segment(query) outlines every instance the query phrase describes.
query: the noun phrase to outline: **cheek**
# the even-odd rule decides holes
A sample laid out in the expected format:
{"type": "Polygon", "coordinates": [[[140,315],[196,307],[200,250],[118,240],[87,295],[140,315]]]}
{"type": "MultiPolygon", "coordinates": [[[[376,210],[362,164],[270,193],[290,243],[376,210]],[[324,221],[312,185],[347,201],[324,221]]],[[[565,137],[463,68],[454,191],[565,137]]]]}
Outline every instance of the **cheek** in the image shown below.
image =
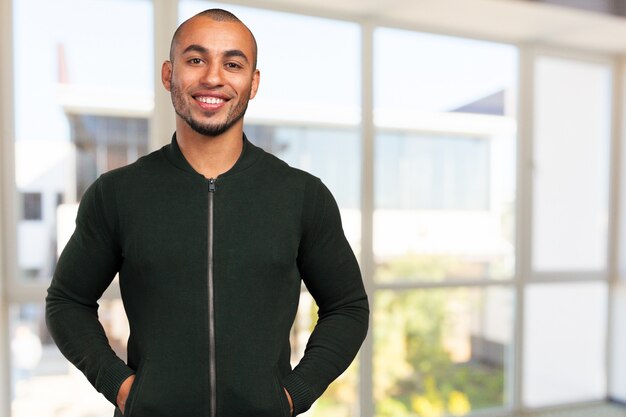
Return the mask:
{"type": "Polygon", "coordinates": [[[193,74],[183,70],[178,70],[170,74],[171,75],[169,80],[170,88],[174,88],[180,91],[186,90],[189,86],[193,84],[194,79],[193,74]]]}

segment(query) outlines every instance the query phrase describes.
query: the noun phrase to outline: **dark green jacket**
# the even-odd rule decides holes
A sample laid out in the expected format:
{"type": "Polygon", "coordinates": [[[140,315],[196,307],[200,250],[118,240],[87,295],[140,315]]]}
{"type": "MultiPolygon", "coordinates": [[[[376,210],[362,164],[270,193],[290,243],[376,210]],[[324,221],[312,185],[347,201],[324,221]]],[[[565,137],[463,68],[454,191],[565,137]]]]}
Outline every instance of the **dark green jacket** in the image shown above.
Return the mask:
{"type": "Polygon", "coordinates": [[[366,334],[368,323],[368,304],[357,262],[344,236],[337,206],[328,189],[316,178],[291,167],[244,139],[244,149],[235,166],[212,182],[193,170],[184,158],[174,138],[172,143],[128,166],[103,174],[86,192],[80,204],[75,231],[61,255],[47,298],[47,324],[62,353],[85,374],[91,383],[114,405],[120,385],[130,374],[137,373],[126,407],[126,417],[287,417],[290,409],[282,387],[286,387],[293,399],[296,414],[306,411],[354,358],[366,334]],[[131,328],[127,365],[112,351],[97,316],[98,300],[119,271],[122,298],[131,328]],[[302,279],[319,306],[319,318],[302,359],[292,371],[290,364],[289,334],[297,309],[302,279]]]}

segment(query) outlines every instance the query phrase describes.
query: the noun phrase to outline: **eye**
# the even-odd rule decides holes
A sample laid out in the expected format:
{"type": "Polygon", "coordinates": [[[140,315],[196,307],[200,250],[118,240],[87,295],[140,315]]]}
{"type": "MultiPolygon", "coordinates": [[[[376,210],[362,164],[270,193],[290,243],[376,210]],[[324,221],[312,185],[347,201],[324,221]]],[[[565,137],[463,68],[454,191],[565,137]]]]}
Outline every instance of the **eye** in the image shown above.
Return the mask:
{"type": "Polygon", "coordinates": [[[198,65],[202,63],[202,60],[199,58],[192,58],[188,60],[188,63],[195,65],[198,65]]]}
{"type": "Polygon", "coordinates": [[[228,69],[239,69],[243,67],[239,64],[235,62],[230,62],[225,64],[228,69]]]}

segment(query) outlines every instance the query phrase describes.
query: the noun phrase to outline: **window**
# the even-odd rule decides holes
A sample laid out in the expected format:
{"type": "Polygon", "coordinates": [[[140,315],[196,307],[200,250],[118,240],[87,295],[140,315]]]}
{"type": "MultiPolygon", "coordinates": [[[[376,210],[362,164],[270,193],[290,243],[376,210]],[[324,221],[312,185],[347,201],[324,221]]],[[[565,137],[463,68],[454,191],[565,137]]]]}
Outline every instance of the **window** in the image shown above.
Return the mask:
{"type": "MultiPolygon", "coordinates": [[[[113,412],[111,404],[90,386],[83,375],[65,360],[51,340],[44,322],[44,305],[40,303],[11,304],[9,316],[11,343],[12,385],[12,417],[49,416],[55,410],[61,410],[68,415],[87,416],[111,416],[113,412]]],[[[126,344],[128,333],[123,307],[120,300],[100,302],[99,315],[113,348],[120,357],[125,358],[126,344]]]]}
{"type": "Polygon", "coordinates": [[[507,400],[505,386],[510,364],[509,357],[512,333],[511,329],[513,296],[511,289],[497,287],[478,289],[460,287],[453,289],[433,289],[409,290],[400,292],[387,290],[377,292],[375,300],[376,308],[374,319],[375,338],[374,347],[374,393],[376,404],[376,415],[388,417],[424,415],[463,415],[476,410],[505,406],[507,400]]]}
{"type": "MultiPolygon", "coordinates": [[[[23,197],[23,204],[19,208],[16,241],[16,277],[8,277],[8,282],[18,287],[22,298],[10,300],[9,331],[12,349],[11,361],[12,377],[11,417],[47,416],[56,410],[75,415],[111,416],[113,412],[111,404],[91,388],[84,378],[63,357],[48,336],[44,323],[42,298],[55,267],[59,251],[73,230],[77,205],[86,187],[102,172],[129,162],[147,152],[147,121],[153,107],[153,29],[152,2],[148,0],[125,1],[65,0],[52,3],[44,0],[13,1],[13,57],[15,96],[15,188],[23,197]]],[[[126,339],[122,330],[125,315],[120,301],[107,296],[102,302],[100,315],[116,348],[121,352],[126,339]]]]}
{"type": "Polygon", "coordinates": [[[138,156],[146,154],[148,150],[148,118],[103,116],[90,114],[67,114],[70,125],[71,139],[76,148],[76,159],[77,195],[82,195],[90,184],[94,182],[100,175],[110,170],[121,167],[135,161],[138,156]]]}
{"type": "Polygon", "coordinates": [[[607,284],[598,282],[585,283],[555,284],[544,283],[530,285],[526,290],[525,330],[524,403],[532,408],[570,402],[601,400],[605,397],[606,387],[605,362],[607,322],[607,284]]]}
{"type": "Polygon", "coordinates": [[[378,139],[380,146],[376,154],[377,207],[388,209],[414,210],[488,210],[490,201],[489,196],[489,141],[482,138],[388,133],[381,133],[378,139]]]}
{"type": "Polygon", "coordinates": [[[22,193],[23,209],[23,220],[42,220],[42,194],[37,192],[33,193],[27,193],[22,193]]]}
{"type": "Polygon", "coordinates": [[[374,31],[374,78],[375,166],[373,244],[376,290],[373,328],[374,346],[374,365],[373,386],[376,416],[453,415],[509,406],[513,327],[515,252],[515,178],[516,128],[514,98],[516,94],[516,50],[509,46],[479,41],[383,28],[374,31]],[[474,287],[463,287],[462,282],[474,282],[474,287]]]}
{"type": "Polygon", "coordinates": [[[533,196],[533,269],[538,272],[563,271],[603,271],[606,267],[609,169],[611,75],[610,68],[604,64],[544,56],[539,56],[534,68],[536,81],[535,89],[533,161],[535,168],[533,196]]]}
{"type": "Polygon", "coordinates": [[[514,98],[516,94],[516,50],[510,46],[479,41],[383,28],[374,31],[375,83],[375,174],[374,253],[376,265],[375,279],[379,282],[439,282],[449,280],[512,279],[515,267],[515,181],[516,128],[514,98]],[[397,65],[397,51],[412,51],[403,55],[402,65],[397,65]]]}
{"type": "Polygon", "coordinates": [[[276,125],[258,125],[250,124],[244,128],[251,141],[277,156],[292,166],[302,169],[319,177],[333,192],[342,212],[346,210],[358,210],[360,203],[360,177],[359,166],[361,157],[360,152],[358,130],[349,128],[341,128],[276,125]]]}
{"type": "Polygon", "coordinates": [[[531,283],[525,288],[523,402],[530,407],[548,406],[566,402],[601,400],[607,396],[606,337],[609,321],[607,316],[609,299],[607,284],[610,132],[611,128],[611,86],[612,70],[608,63],[538,54],[534,62],[534,109],[532,215],[532,238],[531,283]]]}

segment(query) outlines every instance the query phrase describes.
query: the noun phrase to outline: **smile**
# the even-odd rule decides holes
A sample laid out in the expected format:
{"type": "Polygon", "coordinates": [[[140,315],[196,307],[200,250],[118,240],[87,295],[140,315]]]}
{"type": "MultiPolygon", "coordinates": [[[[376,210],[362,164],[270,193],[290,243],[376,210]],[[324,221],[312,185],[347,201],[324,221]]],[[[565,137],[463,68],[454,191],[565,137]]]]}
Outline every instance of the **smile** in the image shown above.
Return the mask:
{"type": "Polygon", "coordinates": [[[213,97],[195,97],[196,100],[207,104],[220,104],[225,102],[225,100],[221,98],[213,97]]]}

